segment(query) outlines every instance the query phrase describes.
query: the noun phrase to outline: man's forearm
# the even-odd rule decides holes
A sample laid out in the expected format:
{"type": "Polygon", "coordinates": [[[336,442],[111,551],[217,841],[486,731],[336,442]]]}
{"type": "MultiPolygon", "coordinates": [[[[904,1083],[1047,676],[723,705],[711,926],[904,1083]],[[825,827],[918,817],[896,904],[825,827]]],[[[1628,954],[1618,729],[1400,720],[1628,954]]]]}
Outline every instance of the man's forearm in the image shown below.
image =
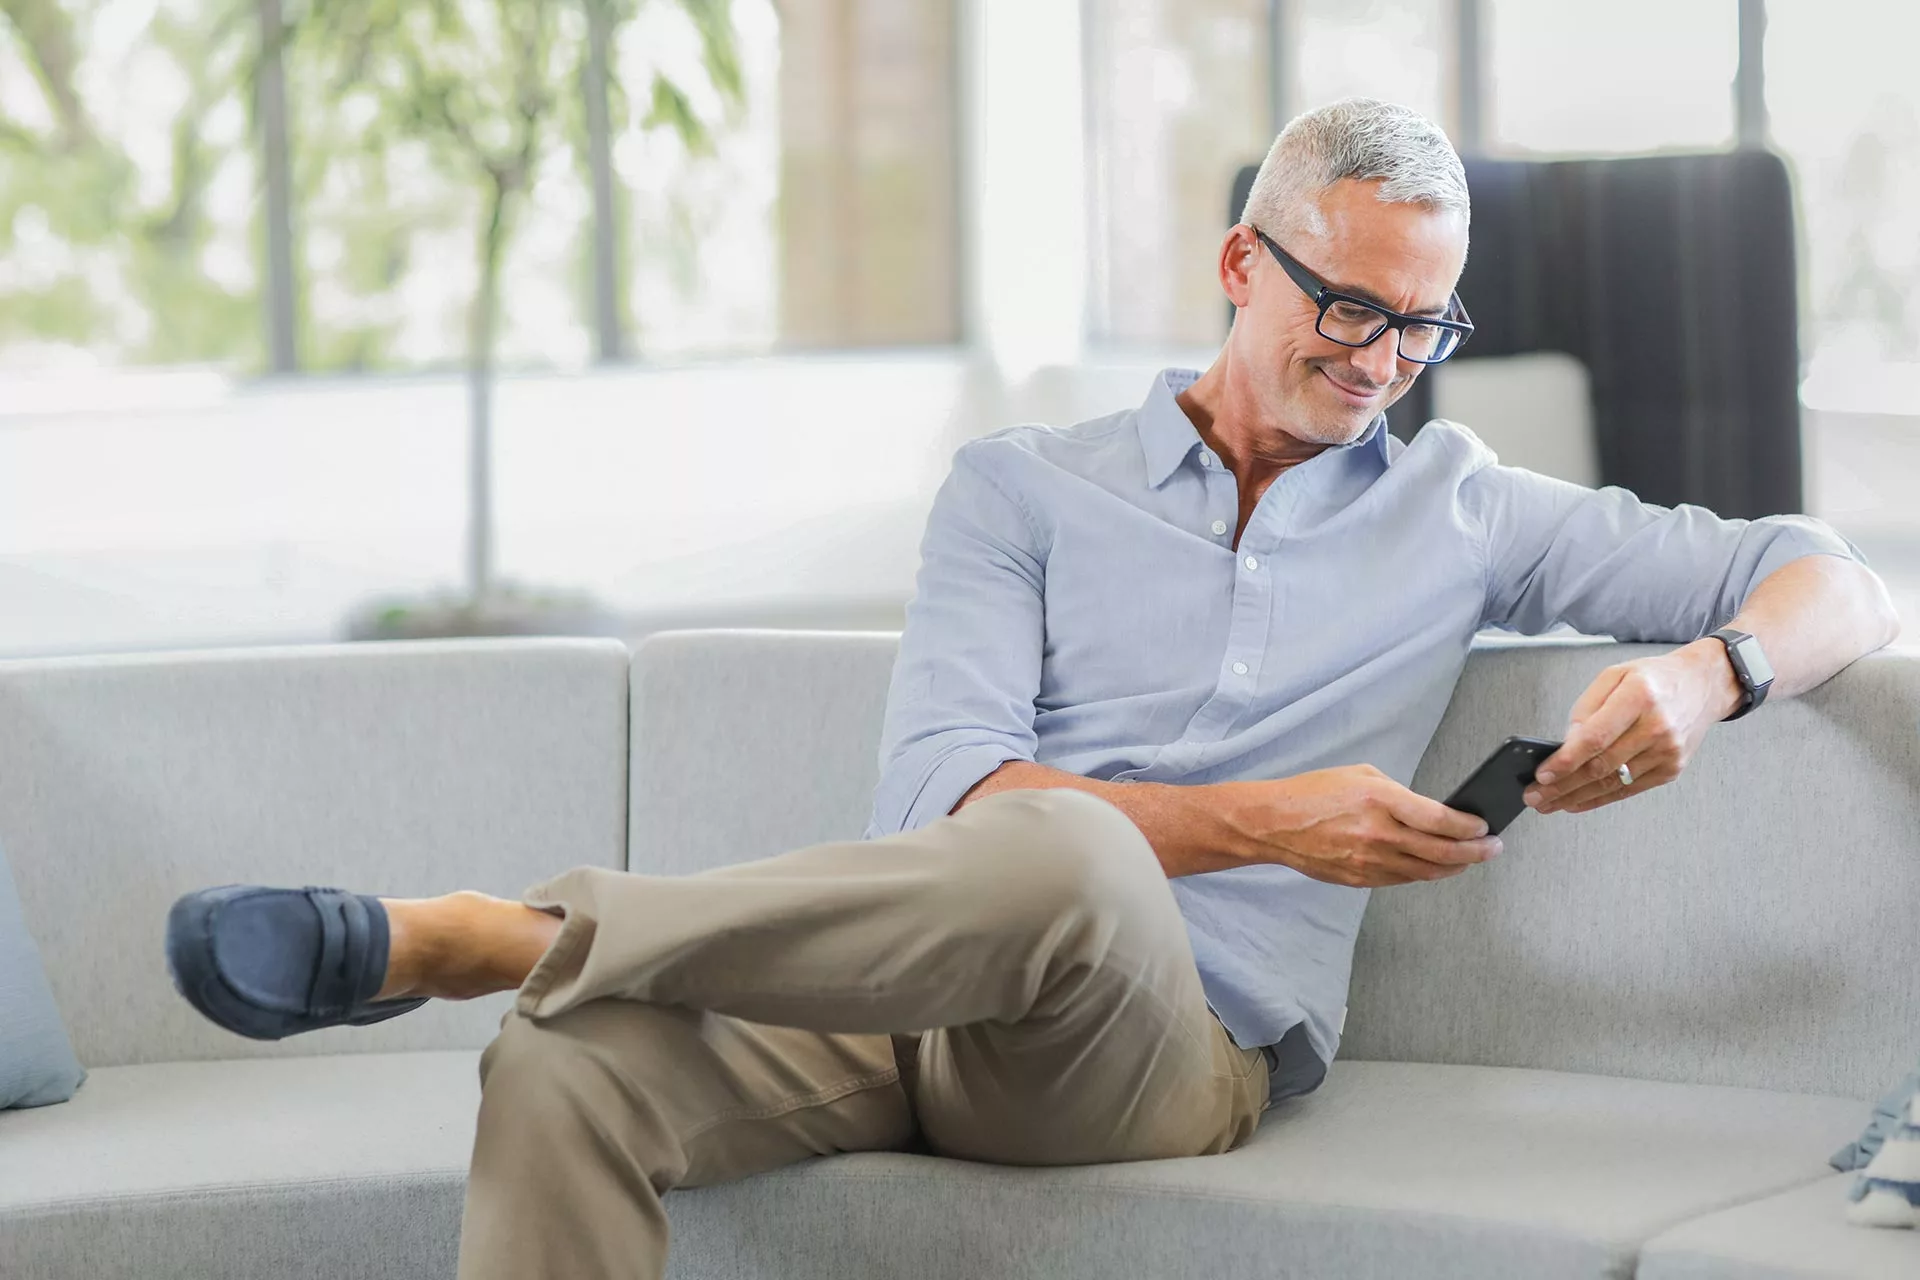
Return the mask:
{"type": "Polygon", "coordinates": [[[1206,805],[1207,787],[1140,782],[1106,782],[1026,761],[1007,761],[972,787],[953,808],[955,812],[972,802],[1001,791],[1062,787],[1086,791],[1106,800],[1126,814],[1149,840],[1169,879],[1242,865],[1245,860],[1229,852],[1239,837],[1206,805]]]}
{"type": "MultiPolygon", "coordinates": [[[[1769,698],[1791,697],[1820,685],[1855,660],[1892,642],[1901,625],[1883,584],[1865,565],[1836,556],[1818,555],[1793,560],[1771,574],[1755,588],[1729,626],[1757,637],[1776,676],[1769,698]]],[[[1689,646],[1718,683],[1728,715],[1737,708],[1743,696],[1719,641],[1708,637],[1689,646]]]]}

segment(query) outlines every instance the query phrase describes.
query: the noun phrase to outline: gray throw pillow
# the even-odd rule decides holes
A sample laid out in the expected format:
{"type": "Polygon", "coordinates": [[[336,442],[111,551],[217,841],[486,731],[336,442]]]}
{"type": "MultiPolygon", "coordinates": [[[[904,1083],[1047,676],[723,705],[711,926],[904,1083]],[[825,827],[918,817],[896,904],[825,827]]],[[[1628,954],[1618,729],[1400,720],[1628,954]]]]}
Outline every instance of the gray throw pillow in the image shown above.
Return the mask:
{"type": "Polygon", "coordinates": [[[37,948],[27,930],[13,878],[4,850],[0,848],[0,1108],[31,1107],[67,1101],[85,1078],[58,1014],[37,948]]]}
{"type": "Polygon", "coordinates": [[[1905,1078],[1876,1104],[1868,1126],[1860,1138],[1831,1157],[1829,1164],[1837,1170],[1848,1171],[1859,1169],[1867,1165],[1879,1151],[1887,1136],[1895,1127],[1908,1102],[1920,1092],[1920,1069],[1905,1078]]]}

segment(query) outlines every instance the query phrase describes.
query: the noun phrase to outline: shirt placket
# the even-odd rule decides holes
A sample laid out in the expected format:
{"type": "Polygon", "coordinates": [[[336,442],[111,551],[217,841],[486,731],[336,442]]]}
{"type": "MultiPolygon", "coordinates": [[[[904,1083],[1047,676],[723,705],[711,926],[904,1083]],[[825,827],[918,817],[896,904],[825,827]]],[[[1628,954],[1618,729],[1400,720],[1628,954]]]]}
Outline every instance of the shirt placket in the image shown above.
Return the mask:
{"type": "MultiPolygon", "coordinates": [[[[1273,617],[1275,582],[1272,560],[1293,503],[1287,476],[1281,476],[1261,497],[1233,554],[1232,603],[1227,640],[1218,672],[1215,691],[1192,718],[1182,739],[1194,745],[1217,742],[1253,700],[1267,652],[1273,617]]],[[[1222,503],[1237,513],[1237,494],[1234,478],[1209,451],[1202,451],[1199,457],[1207,483],[1210,510],[1219,511],[1222,503]]],[[[1231,526],[1225,544],[1231,545],[1231,526]]],[[[1216,517],[1213,528],[1224,522],[1216,517]]]]}

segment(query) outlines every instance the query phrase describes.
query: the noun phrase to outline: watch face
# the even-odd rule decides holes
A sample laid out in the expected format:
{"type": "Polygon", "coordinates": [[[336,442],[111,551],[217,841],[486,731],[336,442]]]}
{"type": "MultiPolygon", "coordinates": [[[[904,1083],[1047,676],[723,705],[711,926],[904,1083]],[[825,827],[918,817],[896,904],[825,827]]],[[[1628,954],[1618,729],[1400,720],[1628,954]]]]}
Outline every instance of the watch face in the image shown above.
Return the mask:
{"type": "Polygon", "coordinates": [[[1749,636],[1734,647],[1734,651],[1738,654],[1750,685],[1756,688],[1770,683],[1774,678],[1774,673],[1757,639],[1749,636]]]}

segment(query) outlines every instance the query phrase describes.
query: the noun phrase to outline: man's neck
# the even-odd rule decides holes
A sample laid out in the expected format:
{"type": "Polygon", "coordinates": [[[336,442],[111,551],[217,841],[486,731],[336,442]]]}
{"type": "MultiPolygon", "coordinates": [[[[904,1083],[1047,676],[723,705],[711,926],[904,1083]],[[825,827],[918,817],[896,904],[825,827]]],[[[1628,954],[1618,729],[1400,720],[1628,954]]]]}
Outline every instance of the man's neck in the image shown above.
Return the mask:
{"type": "Polygon", "coordinates": [[[1228,350],[1223,349],[1213,365],[1175,398],[1205,443],[1216,452],[1238,480],[1242,493],[1264,489],[1281,473],[1322,453],[1331,446],[1294,437],[1280,422],[1263,415],[1245,380],[1236,376],[1228,350]]]}

